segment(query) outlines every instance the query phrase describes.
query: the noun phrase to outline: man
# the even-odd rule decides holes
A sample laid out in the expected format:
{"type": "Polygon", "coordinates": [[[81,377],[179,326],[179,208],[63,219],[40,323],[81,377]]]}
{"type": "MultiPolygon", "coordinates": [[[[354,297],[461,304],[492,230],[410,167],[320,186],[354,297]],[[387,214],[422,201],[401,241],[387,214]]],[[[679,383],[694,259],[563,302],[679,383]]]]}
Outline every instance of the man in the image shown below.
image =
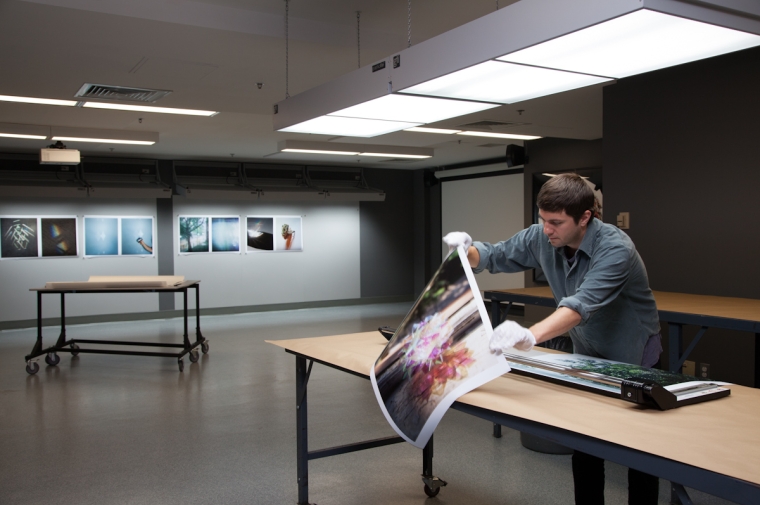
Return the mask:
{"type": "MultiPolygon", "coordinates": [[[[470,265],[476,273],[486,269],[492,272],[517,272],[538,267],[543,269],[558,305],[557,311],[528,329],[512,321],[506,321],[495,329],[490,342],[491,351],[502,353],[512,347],[527,351],[536,344],[569,332],[576,353],[650,367],[657,363],[662,349],[658,314],[644,265],[630,238],[615,226],[605,224],[594,218],[594,194],[584,180],[576,174],[564,174],[551,178],[540,190],[537,202],[543,225],[533,225],[505,241],[494,244],[474,241],[464,232],[449,233],[443,240],[450,248],[464,245],[470,265]]],[[[604,503],[604,460],[576,451],[572,458],[576,505],[600,505],[604,503]]],[[[657,503],[659,479],[629,468],[629,505],[648,505],[657,503]]]]}

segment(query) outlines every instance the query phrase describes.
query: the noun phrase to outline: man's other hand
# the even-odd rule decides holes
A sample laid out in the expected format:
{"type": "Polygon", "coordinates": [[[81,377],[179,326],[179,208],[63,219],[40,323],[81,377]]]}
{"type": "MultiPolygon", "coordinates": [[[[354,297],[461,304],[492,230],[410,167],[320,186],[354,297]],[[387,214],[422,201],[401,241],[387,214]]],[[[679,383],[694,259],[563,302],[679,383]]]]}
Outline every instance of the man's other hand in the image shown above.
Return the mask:
{"type": "Polygon", "coordinates": [[[464,232],[451,232],[443,237],[443,241],[449,248],[449,253],[451,251],[459,246],[463,246],[466,253],[472,244],[472,239],[468,233],[464,232]]]}
{"type": "Polygon", "coordinates": [[[513,348],[524,351],[529,351],[536,343],[536,339],[530,330],[521,326],[516,322],[507,320],[495,328],[489,344],[490,350],[496,354],[501,354],[509,349],[513,348]]]}

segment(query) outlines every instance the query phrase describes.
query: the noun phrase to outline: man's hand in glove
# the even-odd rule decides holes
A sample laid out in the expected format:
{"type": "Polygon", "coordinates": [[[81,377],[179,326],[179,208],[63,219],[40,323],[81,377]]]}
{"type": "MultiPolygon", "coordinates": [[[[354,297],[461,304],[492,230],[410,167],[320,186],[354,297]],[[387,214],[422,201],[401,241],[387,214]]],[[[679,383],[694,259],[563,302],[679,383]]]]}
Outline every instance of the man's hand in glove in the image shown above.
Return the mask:
{"type": "Polygon", "coordinates": [[[444,242],[449,248],[449,252],[461,245],[463,246],[466,252],[472,244],[472,239],[470,235],[465,232],[451,232],[442,238],[444,242]]]}
{"type": "Polygon", "coordinates": [[[490,350],[496,354],[501,354],[512,348],[524,351],[529,351],[536,344],[536,340],[532,332],[528,329],[521,326],[516,322],[508,320],[496,327],[490,340],[490,350]]]}

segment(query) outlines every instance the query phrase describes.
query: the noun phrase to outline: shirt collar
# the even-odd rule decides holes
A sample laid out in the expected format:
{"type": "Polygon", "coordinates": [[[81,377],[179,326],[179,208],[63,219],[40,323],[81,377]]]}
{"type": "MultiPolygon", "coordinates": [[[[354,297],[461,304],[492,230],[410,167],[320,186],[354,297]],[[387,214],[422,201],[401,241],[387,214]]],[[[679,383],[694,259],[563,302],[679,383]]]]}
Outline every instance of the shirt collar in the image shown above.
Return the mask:
{"type": "MultiPolygon", "coordinates": [[[[595,236],[602,223],[595,217],[588,226],[578,251],[583,251],[587,256],[591,257],[594,248],[595,236]]],[[[566,259],[564,250],[564,246],[560,247],[555,247],[556,252],[566,259]]]]}

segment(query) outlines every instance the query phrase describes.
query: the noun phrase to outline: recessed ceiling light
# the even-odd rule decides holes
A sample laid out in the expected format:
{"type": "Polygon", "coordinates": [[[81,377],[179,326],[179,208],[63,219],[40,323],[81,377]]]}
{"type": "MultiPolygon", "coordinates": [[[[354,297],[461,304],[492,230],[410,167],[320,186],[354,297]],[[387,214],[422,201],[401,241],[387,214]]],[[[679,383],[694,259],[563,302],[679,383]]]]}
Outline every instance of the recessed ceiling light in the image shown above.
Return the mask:
{"type": "Polygon", "coordinates": [[[408,158],[419,159],[430,158],[430,155],[418,155],[408,154],[386,153],[381,153],[363,152],[358,155],[363,156],[375,157],[398,158],[408,158]]]}
{"type": "Polygon", "coordinates": [[[352,118],[333,116],[322,116],[280,130],[278,131],[343,136],[366,137],[372,137],[389,133],[401,130],[415,126],[419,126],[419,123],[402,122],[352,118]]]}
{"type": "Polygon", "coordinates": [[[760,36],[714,25],[643,9],[536,45],[498,58],[503,61],[515,62],[576,72],[620,78],[680,64],[760,45],[760,36]]]}
{"type": "Polygon", "coordinates": [[[41,98],[25,97],[14,96],[0,95],[0,101],[23,103],[36,104],[67,106],[76,106],[77,102],[78,101],[41,98]]]}
{"type": "Polygon", "coordinates": [[[357,155],[360,153],[356,152],[339,151],[327,150],[305,149],[286,148],[281,150],[281,152],[307,153],[314,154],[319,154],[342,155],[357,155]]]}
{"type": "Polygon", "coordinates": [[[51,140],[69,141],[76,142],[110,143],[119,144],[146,145],[154,145],[155,141],[127,140],[114,139],[102,138],[88,138],[76,137],[54,136],[51,140]]]}
{"type": "Polygon", "coordinates": [[[117,103],[91,102],[84,102],[83,108],[92,108],[141,112],[187,115],[211,117],[218,114],[218,111],[210,111],[190,109],[184,109],[135,105],[121,104],[117,103]]]}
{"type": "Polygon", "coordinates": [[[430,95],[460,99],[485,101],[509,104],[575,89],[612,80],[608,78],[497,61],[488,61],[405,89],[400,92],[422,95],[430,95]]]}
{"type": "Polygon", "coordinates": [[[401,121],[419,123],[431,123],[454,117],[490,109],[499,106],[495,104],[403,95],[391,94],[328,114],[330,116],[335,116],[392,121],[401,121]]]}
{"type": "Polygon", "coordinates": [[[35,135],[12,134],[6,133],[0,133],[0,137],[16,138],[23,139],[38,139],[43,140],[47,138],[47,136],[35,135]]]}
{"type": "Polygon", "coordinates": [[[462,135],[483,137],[502,138],[506,139],[525,140],[533,140],[542,138],[543,137],[537,136],[514,134],[510,134],[489,132],[467,131],[463,131],[457,134],[462,135]]]}
{"type": "Polygon", "coordinates": [[[444,129],[437,128],[417,127],[414,127],[403,130],[405,131],[426,133],[447,134],[453,134],[458,133],[462,130],[444,129]]]}

